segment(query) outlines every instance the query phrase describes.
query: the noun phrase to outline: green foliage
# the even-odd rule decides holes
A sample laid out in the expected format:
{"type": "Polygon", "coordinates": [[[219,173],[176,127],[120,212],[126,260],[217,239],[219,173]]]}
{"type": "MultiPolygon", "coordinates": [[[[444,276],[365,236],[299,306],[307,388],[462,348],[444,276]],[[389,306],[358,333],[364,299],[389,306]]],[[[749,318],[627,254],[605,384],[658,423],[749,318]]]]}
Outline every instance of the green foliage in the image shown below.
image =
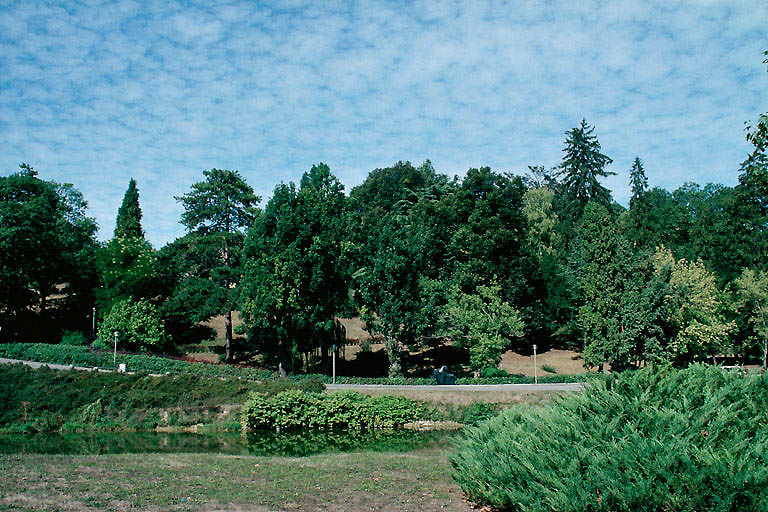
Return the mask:
{"type": "Polygon", "coordinates": [[[599,183],[599,178],[616,174],[605,170],[606,165],[612,163],[612,159],[601,153],[601,145],[594,134],[594,127],[589,125],[583,118],[580,126],[567,131],[563,158],[561,163],[559,176],[565,189],[565,193],[582,209],[591,201],[607,207],[611,204],[611,194],[609,190],[599,183]]]}
{"type": "Polygon", "coordinates": [[[110,311],[115,304],[130,298],[138,299],[152,297],[157,277],[155,266],[156,253],[148,241],[140,237],[115,237],[97,251],[96,256],[96,266],[102,286],[96,290],[99,311],[106,313],[110,311]]]}
{"type": "Polygon", "coordinates": [[[473,402],[463,409],[459,422],[466,426],[475,426],[493,417],[500,412],[498,404],[479,402],[473,402]]]}
{"type": "Polygon", "coordinates": [[[684,259],[676,260],[668,249],[661,248],[654,257],[655,274],[667,282],[669,287],[663,305],[669,344],[662,356],[668,360],[677,362],[709,357],[719,354],[732,352],[733,347],[731,336],[735,328],[735,324],[724,319],[724,308],[714,275],[706,269],[702,261],[690,262],[684,259]]]}
{"type": "MultiPolygon", "coordinates": [[[[250,392],[258,391],[274,394],[275,388],[235,378],[208,378],[192,374],[158,377],[136,374],[99,373],[42,369],[36,370],[20,365],[1,365],[0,370],[0,395],[4,397],[0,404],[0,429],[22,431],[54,431],[64,428],[96,430],[152,429],[162,421],[157,414],[157,408],[188,408],[215,407],[221,404],[242,404],[250,392]]],[[[318,390],[318,384],[294,383],[293,388],[318,390]]]]}
{"type": "MultiPolygon", "coordinates": [[[[232,311],[235,307],[239,291],[237,287],[242,273],[239,256],[243,244],[244,232],[251,225],[258,213],[256,206],[260,199],[237,171],[213,169],[203,172],[205,180],[192,185],[190,192],[175,198],[185,208],[180,221],[187,228],[188,233],[176,254],[181,261],[174,262],[179,271],[174,277],[172,299],[175,303],[189,301],[188,315],[199,315],[202,310],[211,316],[220,314],[225,316],[225,359],[230,362],[233,358],[232,311]]],[[[170,306],[170,310],[178,314],[178,307],[170,306]]]]}
{"type": "Polygon", "coordinates": [[[740,277],[734,281],[737,295],[736,306],[742,313],[742,317],[747,319],[750,326],[749,335],[750,341],[759,343],[762,349],[763,368],[768,368],[768,325],[766,319],[768,315],[768,272],[762,271],[755,271],[745,267],[740,277]]]}
{"type": "Polygon", "coordinates": [[[263,214],[258,217],[246,240],[247,265],[243,280],[241,299],[251,337],[259,346],[261,352],[277,360],[282,375],[294,369],[293,359],[300,353],[318,349],[327,354],[331,344],[335,342],[335,316],[348,300],[348,279],[343,245],[340,236],[345,207],[343,186],[325,164],[317,164],[303,175],[298,191],[292,183],[278,185],[263,214]]]}
{"type": "Polygon", "coordinates": [[[535,408],[516,406],[467,433],[451,459],[456,480],[471,500],[501,510],[530,511],[603,511],[607,512],[764,510],[768,505],[768,473],[765,447],[768,442],[768,376],[727,372],[715,367],[696,365],[681,371],[651,368],[623,374],[617,378],[590,386],[585,392],[566,396],[549,405],[535,408]]]}
{"type": "Polygon", "coordinates": [[[615,369],[625,368],[647,357],[648,347],[656,345],[660,333],[656,325],[658,318],[657,306],[658,298],[654,293],[655,289],[647,285],[650,269],[647,260],[638,260],[626,245],[626,241],[618,234],[606,208],[596,203],[589,203],[585,209],[578,231],[580,244],[576,272],[581,293],[582,304],[577,313],[584,341],[584,366],[598,366],[608,361],[615,369]]]}
{"type": "Polygon", "coordinates": [[[77,331],[65,330],[62,335],[61,342],[62,345],[79,346],[86,346],[89,344],[89,340],[87,336],[81,331],[77,331]]]}
{"type": "Polygon", "coordinates": [[[630,201],[630,207],[632,206],[633,202],[638,200],[648,189],[648,182],[642,161],[639,157],[635,157],[630,173],[630,185],[632,193],[630,201]]]}
{"type": "Polygon", "coordinates": [[[71,185],[41,180],[30,166],[22,163],[21,172],[0,178],[0,335],[2,339],[13,340],[29,335],[29,325],[41,325],[38,335],[50,340],[58,338],[48,307],[48,296],[54,293],[56,285],[67,282],[69,286],[64,292],[69,300],[65,307],[68,312],[85,316],[83,304],[89,297],[93,279],[92,265],[95,243],[96,224],[94,220],[86,215],[87,204],[81,193],[71,185]],[[33,306],[40,311],[36,314],[29,314],[33,306]]]}
{"type": "Polygon", "coordinates": [[[114,333],[118,332],[118,345],[124,349],[144,351],[159,351],[167,342],[166,334],[156,308],[150,302],[143,300],[123,300],[114,305],[99,327],[97,335],[98,340],[106,347],[112,346],[114,342],[114,333]]]}
{"type": "Polygon", "coordinates": [[[457,287],[447,307],[449,321],[455,330],[456,345],[469,347],[470,355],[470,367],[477,371],[490,365],[498,366],[502,354],[508,346],[511,338],[521,336],[524,325],[517,312],[509,303],[501,301],[501,287],[493,283],[491,286],[479,286],[474,294],[463,293],[457,287]]]}
{"type": "Polygon", "coordinates": [[[354,392],[343,392],[327,394],[309,393],[302,391],[287,391],[270,397],[260,393],[251,393],[242,410],[242,425],[244,430],[267,429],[322,428],[345,428],[368,429],[394,427],[429,417],[430,411],[422,404],[403,397],[386,395],[373,397],[354,392]]]}
{"type": "Polygon", "coordinates": [[[114,238],[144,238],[144,232],[141,225],[142,213],[139,202],[139,195],[136,182],[132,177],[117,214],[114,238]]]}

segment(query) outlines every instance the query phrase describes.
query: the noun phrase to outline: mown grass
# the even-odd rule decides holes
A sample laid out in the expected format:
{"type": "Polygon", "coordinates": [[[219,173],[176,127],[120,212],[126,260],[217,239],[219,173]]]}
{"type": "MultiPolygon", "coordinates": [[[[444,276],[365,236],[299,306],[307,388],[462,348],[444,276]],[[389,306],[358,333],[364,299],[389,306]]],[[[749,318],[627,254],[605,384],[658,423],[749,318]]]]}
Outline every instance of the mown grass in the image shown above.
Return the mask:
{"type": "Polygon", "coordinates": [[[238,456],[202,454],[139,454],[88,456],[11,455],[0,458],[0,510],[46,510],[50,511],[95,510],[321,510],[349,511],[368,510],[404,511],[409,510],[470,510],[457,486],[451,479],[449,467],[441,448],[434,448],[408,453],[373,453],[323,454],[302,458],[238,456]]]}

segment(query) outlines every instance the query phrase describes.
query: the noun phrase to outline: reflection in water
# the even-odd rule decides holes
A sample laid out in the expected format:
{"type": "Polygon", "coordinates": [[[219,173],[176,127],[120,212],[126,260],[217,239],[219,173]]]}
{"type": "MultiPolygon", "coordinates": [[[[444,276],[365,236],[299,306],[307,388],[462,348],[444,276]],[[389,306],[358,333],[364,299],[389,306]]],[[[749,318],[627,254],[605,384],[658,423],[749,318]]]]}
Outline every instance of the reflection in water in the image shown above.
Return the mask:
{"type": "Polygon", "coordinates": [[[63,454],[76,455],[132,453],[214,453],[244,455],[279,456],[305,456],[326,452],[367,451],[396,451],[403,452],[438,445],[448,444],[453,432],[421,432],[405,430],[357,431],[336,431],[303,430],[279,433],[271,431],[259,431],[245,435],[234,432],[207,434],[179,433],[110,433],[62,434],[0,435],[0,454],[63,454]]]}

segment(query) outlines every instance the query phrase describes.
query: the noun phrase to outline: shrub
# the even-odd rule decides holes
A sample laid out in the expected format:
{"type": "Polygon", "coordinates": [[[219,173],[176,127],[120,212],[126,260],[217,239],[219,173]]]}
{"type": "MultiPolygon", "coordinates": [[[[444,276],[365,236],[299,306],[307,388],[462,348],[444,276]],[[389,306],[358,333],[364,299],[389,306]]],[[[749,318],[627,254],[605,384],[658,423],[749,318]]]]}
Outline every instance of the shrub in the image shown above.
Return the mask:
{"type": "Polygon", "coordinates": [[[374,397],[362,395],[356,392],[344,392],[328,394],[314,393],[297,390],[290,390],[270,397],[260,392],[251,393],[242,410],[241,424],[244,430],[268,429],[321,428],[355,428],[366,429],[398,426],[429,417],[431,413],[423,404],[399,396],[382,396],[374,397]]]}
{"type": "Polygon", "coordinates": [[[542,365],[542,370],[543,370],[549,373],[556,374],[557,372],[557,370],[553,367],[549,365],[542,365]]]}
{"type": "Polygon", "coordinates": [[[491,418],[497,414],[499,410],[498,404],[479,402],[472,402],[463,409],[460,419],[461,423],[467,426],[475,426],[491,418]]]}
{"type": "Polygon", "coordinates": [[[77,331],[65,330],[62,335],[61,343],[62,345],[77,346],[86,346],[90,343],[87,337],[82,331],[77,331]]]}
{"type": "Polygon", "coordinates": [[[455,478],[470,499],[496,509],[522,511],[715,511],[768,510],[768,376],[750,374],[745,377],[713,367],[695,365],[683,371],[646,369],[595,383],[579,394],[566,395],[548,406],[534,408],[517,406],[469,431],[451,458],[455,478]]]}
{"type": "Polygon", "coordinates": [[[134,301],[130,300],[116,302],[98,329],[98,340],[107,347],[113,346],[114,332],[118,332],[118,345],[123,348],[142,351],[159,350],[166,342],[166,335],[158,313],[154,305],[145,300],[134,301]]]}
{"type": "Polygon", "coordinates": [[[486,367],[481,369],[479,373],[481,378],[504,378],[509,377],[509,373],[502,369],[494,367],[486,367]]]}

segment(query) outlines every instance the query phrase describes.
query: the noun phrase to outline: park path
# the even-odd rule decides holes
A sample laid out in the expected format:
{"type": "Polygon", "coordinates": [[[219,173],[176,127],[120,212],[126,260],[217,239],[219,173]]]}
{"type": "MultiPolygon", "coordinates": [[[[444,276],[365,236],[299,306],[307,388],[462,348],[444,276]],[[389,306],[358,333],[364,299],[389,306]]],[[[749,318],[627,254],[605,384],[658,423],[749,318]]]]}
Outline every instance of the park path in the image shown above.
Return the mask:
{"type": "MultiPolygon", "coordinates": [[[[534,392],[557,391],[561,392],[574,391],[582,391],[584,383],[544,383],[542,384],[473,384],[451,385],[395,385],[373,384],[326,384],[327,390],[355,390],[359,391],[372,390],[390,390],[395,391],[416,390],[420,389],[434,391],[438,390],[445,391],[480,392],[496,391],[517,392],[534,392]]],[[[114,370],[99,369],[92,367],[84,367],[4,358],[0,358],[0,364],[23,364],[35,368],[47,367],[58,370],[71,370],[110,372],[114,370]]]]}

